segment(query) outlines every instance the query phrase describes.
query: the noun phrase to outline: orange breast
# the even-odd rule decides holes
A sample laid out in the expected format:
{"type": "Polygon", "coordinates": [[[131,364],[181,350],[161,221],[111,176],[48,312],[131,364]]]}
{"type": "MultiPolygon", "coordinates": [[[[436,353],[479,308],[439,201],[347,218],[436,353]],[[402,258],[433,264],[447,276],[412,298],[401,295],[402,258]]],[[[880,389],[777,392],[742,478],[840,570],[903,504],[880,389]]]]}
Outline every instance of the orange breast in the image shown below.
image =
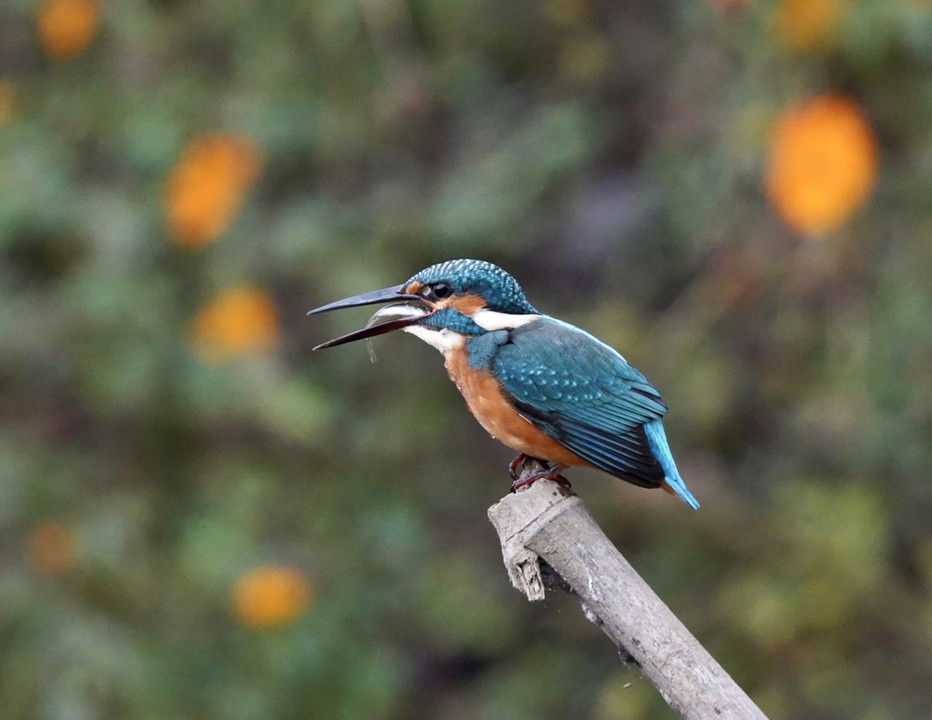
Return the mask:
{"type": "Polygon", "coordinates": [[[470,411],[488,433],[504,444],[518,451],[537,458],[569,466],[591,465],[537,428],[517,412],[504,397],[499,383],[490,373],[472,368],[468,364],[465,349],[455,349],[447,355],[445,365],[449,375],[465,399],[470,411]]]}

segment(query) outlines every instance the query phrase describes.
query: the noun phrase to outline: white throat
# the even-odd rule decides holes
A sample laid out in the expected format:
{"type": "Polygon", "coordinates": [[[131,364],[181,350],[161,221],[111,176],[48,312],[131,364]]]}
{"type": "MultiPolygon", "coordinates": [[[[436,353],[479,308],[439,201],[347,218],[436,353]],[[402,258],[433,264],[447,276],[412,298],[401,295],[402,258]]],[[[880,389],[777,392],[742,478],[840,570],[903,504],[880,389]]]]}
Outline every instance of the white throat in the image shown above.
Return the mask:
{"type": "Polygon", "coordinates": [[[438,350],[446,357],[451,352],[456,349],[461,348],[465,345],[466,337],[446,329],[437,329],[430,327],[417,325],[413,325],[403,328],[403,332],[409,333],[417,337],[438,350]]]}

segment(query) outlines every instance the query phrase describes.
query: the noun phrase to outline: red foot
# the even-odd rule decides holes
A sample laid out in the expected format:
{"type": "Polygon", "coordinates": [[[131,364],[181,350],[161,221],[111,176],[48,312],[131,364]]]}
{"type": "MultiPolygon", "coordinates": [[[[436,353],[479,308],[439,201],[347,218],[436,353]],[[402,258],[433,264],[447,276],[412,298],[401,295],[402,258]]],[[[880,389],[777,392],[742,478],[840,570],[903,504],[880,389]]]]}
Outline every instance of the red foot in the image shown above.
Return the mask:
{"type": "Polygon", "coordinates": [[[539,480],[546,478],[557,483],[562,487],[568,490],[571,488],[569,481],[560,474],[567,466],[557,464],[542,471],[536,472],[519,479],[516,478],[511,487],[512,493],[524,488],[529,487],[539,480]]]}
{"type": "Polygon", "coordinates": [[[515,480],[519,479],[520,469],[527,461],[534,460],[538,462],[542,465],[546,465],[546,463],[525,453],[521,453],[511,461],[509,465],[509,472],[512,478],[515,480]]]}

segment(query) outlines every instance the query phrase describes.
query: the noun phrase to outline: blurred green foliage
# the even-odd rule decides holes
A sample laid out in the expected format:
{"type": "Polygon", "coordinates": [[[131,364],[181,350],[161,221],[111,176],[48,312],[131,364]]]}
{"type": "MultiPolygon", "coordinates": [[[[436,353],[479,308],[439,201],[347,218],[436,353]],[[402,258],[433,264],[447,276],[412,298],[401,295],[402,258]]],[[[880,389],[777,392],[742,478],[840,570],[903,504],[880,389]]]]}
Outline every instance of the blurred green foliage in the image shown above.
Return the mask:
{"type": "Polygon", "coordinates": [[[304,310],[329,300],[402,281],[426,264],[463,255],[496,261],[517,276],[538,307],[584,326],[621,350],[665,392],[673,453],[704,508],[695,515],[671,498],[579,470],[571,477],[604,528],[689,627],[772,717],[868,720],[926,717],[932,704],[932,250],[932,11],[921,0],[830,2],[800,21],[799,2],[527,0],[125,1],[78,7],[90,25],[39,41],[45,3],[10,0],[0,12],[0,707],[9,720],[99,718],[591,718],[617,720],[674,715],[565,597],[531,607],[509,588],[485,509],[507,489],[507,452],[475,426],[433,352],[410,338],[381,338],[374,366],[361,346],[310,355],[313,344],[364,322],[365,311],[310,320],[304,310]],[[877,140],[881,170],[868,204],[824,237],[798,237],[771,210],[764,189],[770,128],[787,106],[825,93],[845,95],[860,106],[877,140]],[[192,142],[216,132],[243,139],[263,157],[256,183],[231,200],[232,219],[211,243],[188,247],[171,232],[169,180],[192,142]],[[208,362],[191,344],[200,314],[221,292],[243,286],[260,289],[277,309],[262,346],[208,362]],[[266,564],[299,569],[312,590],[296,621],[252,628],[233,611],[236,581],[266,564]]]}

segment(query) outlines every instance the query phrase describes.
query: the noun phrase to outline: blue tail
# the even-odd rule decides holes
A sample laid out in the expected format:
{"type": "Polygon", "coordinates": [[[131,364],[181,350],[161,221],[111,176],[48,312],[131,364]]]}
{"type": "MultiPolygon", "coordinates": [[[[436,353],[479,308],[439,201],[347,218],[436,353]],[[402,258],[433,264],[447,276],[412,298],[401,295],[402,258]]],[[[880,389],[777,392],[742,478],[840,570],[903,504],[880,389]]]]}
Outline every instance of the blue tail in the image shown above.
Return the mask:
{"type": "Polygon", "coordinates": [[[700,508],[700,504],[686,486],[677,469],[669,447],[661,420],[655,419],[645,423],[644,427],[649,447],[664,471],[665,481],[674,492],[696,511],[700,508]]]}

